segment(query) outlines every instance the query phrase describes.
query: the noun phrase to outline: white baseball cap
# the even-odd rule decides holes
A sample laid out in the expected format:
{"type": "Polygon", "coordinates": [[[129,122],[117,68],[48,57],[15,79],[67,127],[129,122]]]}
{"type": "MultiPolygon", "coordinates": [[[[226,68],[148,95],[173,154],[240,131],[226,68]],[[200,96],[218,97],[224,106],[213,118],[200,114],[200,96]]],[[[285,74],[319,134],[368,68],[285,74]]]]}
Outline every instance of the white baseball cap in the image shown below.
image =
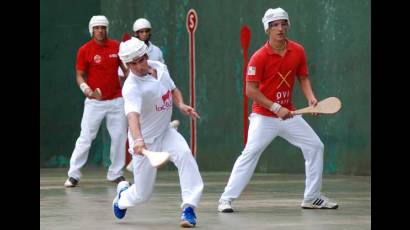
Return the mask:
{"type": "Polygon", "coordinates": [[[266,11],[262,19],[263,27],[264,25],[264,29],[265,33],[268,29],[269,27],[269,22],[275,21],[278,20],[282,20],[284,19],[288,21],[289,26],[290,26],[290,22],[289,17],[287,12],[282,9],[282,8],[279,7],[274,9],[270,8],[266,11]]]}
{"type": "Polygon", "coordinates": [[[132,38],[124,42],[120,43],[119,53],[118,53],[120,60],[121,60],[125,63],[131,62],[135,59],[142,57],[143,55],[147,53],[148,48],[146,44],[142,41],[137,38],[133,37],[132,38]]]}
{"type": "Polygon", "coordinates": [[[95,15],[97,16],[92,16],[89,23],[89,31],[92,38],[93,34],[93,27],[96,26],[105,26],[108,34],[109,23],[108,19],[105,16],[101,15],[95,15]]]}
{"type": "Polygon", "coordinates": [[[142,29],[147,28],[151,29],[152,28],[150,23],[147,19],[143,18],[140,18],[136,20],[133,25],[133,31],[135,32],[142,29]]]}

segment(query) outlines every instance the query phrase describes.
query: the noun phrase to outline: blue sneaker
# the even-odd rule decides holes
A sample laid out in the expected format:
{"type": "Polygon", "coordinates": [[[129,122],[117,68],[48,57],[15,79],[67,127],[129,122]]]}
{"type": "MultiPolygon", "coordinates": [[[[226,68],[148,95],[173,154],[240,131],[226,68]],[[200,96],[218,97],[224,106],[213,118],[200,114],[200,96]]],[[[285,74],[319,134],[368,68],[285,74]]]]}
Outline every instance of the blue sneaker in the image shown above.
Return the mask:
{"type": "Polygon", "coordinates": [[[130,185],[128,181],[120,181],[122,182],[118,183],[117,190],[117,194],[113,201],[113,207],[114,215],[119,219],[121,219],[125,216],[127,209],[120,209],[118,206],[118,202],[121,196],[121,193],[129,188],[130,185]]]}
{"type": "Polygon", "coordinates": [[[184,209],[181,215],[181,219],[180,226],[186,228],[195,227],[196,223],[196,216],[192,207],[188,207],[184,209]]]}

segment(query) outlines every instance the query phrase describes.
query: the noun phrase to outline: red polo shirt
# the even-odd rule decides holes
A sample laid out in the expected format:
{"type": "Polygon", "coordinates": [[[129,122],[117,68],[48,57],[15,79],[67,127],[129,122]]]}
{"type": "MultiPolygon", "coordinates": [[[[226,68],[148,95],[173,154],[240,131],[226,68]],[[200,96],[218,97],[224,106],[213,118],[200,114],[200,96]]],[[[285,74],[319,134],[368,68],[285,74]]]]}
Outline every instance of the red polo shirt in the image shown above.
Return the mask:
{"type": "Polygon", "coordinates": [[[100,88],[102,95],[102,100],[110,100],[122,96],[120,83],[118,75],[118,71],[120,60],[118,56],[119,46],[119,42],[114,40],[108,39],[101,45],[97,44],[94,39],[93,39],[88,42],[79,48],[77,55],[76,69],[79,70],[85,71],[87,75],[86,81],[92,90],[100,88]]]}
{"type": "MultiPolygon", "coordinates": [[[[246,82],[259,82],[259,90],[269,99],[274,102],[278,103],[290,110],[294,110],[292,102],[292,94],[296,76],[308,76],[307,62],[304,49],[301,45],[291,40],[287,40],[287,51],[283,57],[273,52],[268,42],[253,54],[249,62],[246,78],[246,82]]],[[[274,113],[254,101],[252,107],[252,112],[267,116],[277,117],[274,113]]]]}

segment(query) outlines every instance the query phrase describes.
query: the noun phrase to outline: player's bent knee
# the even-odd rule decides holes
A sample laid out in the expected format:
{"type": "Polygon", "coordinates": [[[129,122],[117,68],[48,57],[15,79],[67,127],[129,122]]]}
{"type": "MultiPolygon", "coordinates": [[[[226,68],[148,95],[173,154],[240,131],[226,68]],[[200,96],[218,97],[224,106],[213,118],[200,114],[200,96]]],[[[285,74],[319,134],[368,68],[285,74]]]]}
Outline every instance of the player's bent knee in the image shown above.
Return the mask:
{"type": "Polygon", "coordinates": [[[192,152],[188,149],[189,150],[185,150],[181,151],[181,153],[180,157],[182,160],[186,160],[192,158],[193,158],[192,152]]]}
{"type": "Polygon", "coordinates": [[[317,149],[323,151],[324,150],[324,146],[323,142],[319,140],[319,142],[318,140],[315,144],[315,149],[317,149]]]}
{"type": "Polygon", "coordinates": [[[308,147],[313,150],[324,150],[324,145],[322,141],[318,138],[315,139],[308,144],[308,147]]]}

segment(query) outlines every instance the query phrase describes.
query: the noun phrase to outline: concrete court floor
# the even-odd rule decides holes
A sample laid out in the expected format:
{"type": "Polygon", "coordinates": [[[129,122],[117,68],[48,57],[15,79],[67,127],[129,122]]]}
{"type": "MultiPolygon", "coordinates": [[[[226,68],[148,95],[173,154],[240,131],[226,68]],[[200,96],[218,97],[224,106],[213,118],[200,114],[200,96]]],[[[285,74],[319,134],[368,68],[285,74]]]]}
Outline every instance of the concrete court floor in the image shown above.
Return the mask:
{"type": "MultiPolygon", "coordinates": [[[[302,229],[311,230],[354,230],[371,228],[371,190],[370,177],[362,176],[348,176],[332,175],[323,177],[323,193],[339,203],[339,210],[306,210],[300,208],[304,187],[304,174],[267,174],[255,173],[247,187],[238,199],[233,203],[234,213],[217,213],[217,202],[229,177],[230,172],[201,172],[205,186],[199,206],[196,210],[198,221],[196,229],[267,229],[290,230],[302,229]]],[[[125,217],[121,220],[115,218],[112,210],[112,201],[116,193],[116,186],[112,183],[105,180],[105,169],[87,167],[82,170],[83,174],[79,187],[71,188],[64,188],[63,184],[66,179],[67,169],[40,169],[40,229],[44,230],[77,229],[117,230],[134,229],[156,229],[160,230],[173,229],[180,229],[179,224],[180,211],[179,206],[181,201],[178,176],[176,171],[169,171],[159,170],[153,195],[149,202],[135,207],[129,208],[125,217]]],[[[125,172],[125,177],[132,182],[132,176],[129,172],[125,172]]]]}

